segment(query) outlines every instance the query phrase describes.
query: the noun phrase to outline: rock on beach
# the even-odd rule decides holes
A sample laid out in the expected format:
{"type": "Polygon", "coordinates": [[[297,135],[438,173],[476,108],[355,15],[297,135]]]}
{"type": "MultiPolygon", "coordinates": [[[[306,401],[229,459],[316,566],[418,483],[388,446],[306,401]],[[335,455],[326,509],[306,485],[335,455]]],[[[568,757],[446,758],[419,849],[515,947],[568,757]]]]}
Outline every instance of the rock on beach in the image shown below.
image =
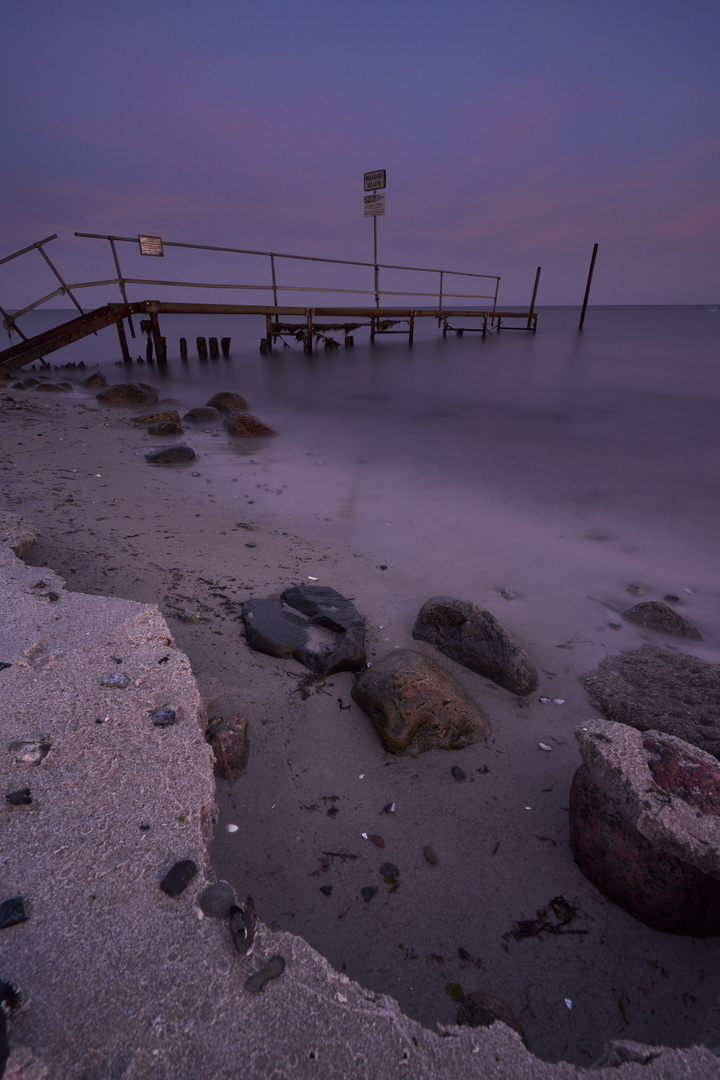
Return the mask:
{"type": "Polygon", "coordinates": [[[625,611],[621,617],[625,620],[658,632],[699,640],[703,639],[699,630],[672,608],[660,601],[650,601],[637,604],[625,611]]]}
{"type": "Polygon", "coordinates": [[[670,651],[645,644],[639,649],[607,657],[593,670],[580,678],[595,705],[608,719],[630,725],[641,731],[654,729],[674,735],[720,759],[720,665],[707,663],[695,656],[670,651]]]}
{"type": "Polygon", "coordinates": [[[354,700],[373,721],[386,751],[394,754],[419,753],[434,749],[461,749],[480,739],[488,738],[492,730],[487,716],[458,683],[432,660],[412,650],[398,649],[362,672],[355,681],[351,693],[354,700]]]}
{"type": "Polygon", "coordinates": [[[498,684],[513,693],[524,696],[533,692],[538,687],[538,675],[535,666],[522,649],[504,629],[491,613],[470,602],[444,596],[430,598],[421,608],[412,631],[413,637],[431,644],[455,661],[498,684]]]}
{"type": "Polygon", "coordinates": [[[246,437],[250,436],[276,433],[271,427],[250,414],[232,408],[228,413],[224,421],[225,430],[233,437],[246,437]]]}
{"type": "Polygon", "coordinates": [[[144,383],[125,383],[109,387],[97,396],[97,400],[108,403],[127,405],[135,405],[142,404],[149,405],[157,403],[159,399],[158,391],[153,387],[144,383]]]}

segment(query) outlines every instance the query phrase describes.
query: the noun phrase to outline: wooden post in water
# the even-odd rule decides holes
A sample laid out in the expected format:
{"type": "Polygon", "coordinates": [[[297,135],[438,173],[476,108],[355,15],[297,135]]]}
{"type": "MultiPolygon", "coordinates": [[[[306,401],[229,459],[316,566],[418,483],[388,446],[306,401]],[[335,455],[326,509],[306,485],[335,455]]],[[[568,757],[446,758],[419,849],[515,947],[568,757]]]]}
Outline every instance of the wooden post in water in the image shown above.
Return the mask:
{"type": "Polygon", "coordinates": [[[187,340],[184,338],[180,338],[179,349],[180,347],[180,356],[182,361],[187,361],[187,355],[188,357],[187,348],[187,340]]]}
{"type": "MultiPolygon", "coordinates": [[[[535,282],[529,312],[531,317],[533,313],[541,271],[541,267],[538,267],[537,269],[535,282]]],[[[527,329],[531,329],[532,322],[532,318],[528,318],[527,329]]]]}
{"type": "Polygon", "coordinates": [[[581,330],[583,327],[590,290],[594,268],[598,247],[598,243],[595,243],[592,256],[587,283],[582,309],[581,316],[578,329],[581,330]]]}
{"type": "Polygon", "coordinates": [[[208,342],[209,344],[209,350],[211,358],[218,358],[219,356],[218,339],[215,337],[210,337],[208,342]]]}
{"type": "Polygon", "coordinates": [[[230,350],[231,338],[229,337],[223,337],[220,342],[221,348],[222,356],[226,358],[229,357],[230,350]]]}
{"type": "Polygon", "coordinates": [[[207,359],[208,354],[207,345],[207,340],[203,337],[196,337],[196,345],[199,359],[203,360],[207,359]]]}
{"type": "Polygon", "coordinates": [[[126,334],[125,331],[123,321],[121,320],[116,323],[117,330],[123,359],[125,363],[131,363],[132,359],[129,352],[126,334]]]}
{"type": "Polygon", "coordinates": [[[159,366],[164,366],[166,363],[166,359],[163,354],[162,340],[160,332],[159,322],[157,312],[151,310],[149,313],[150,317],[152,337],[154,346],[156,359],[159,366]]]}

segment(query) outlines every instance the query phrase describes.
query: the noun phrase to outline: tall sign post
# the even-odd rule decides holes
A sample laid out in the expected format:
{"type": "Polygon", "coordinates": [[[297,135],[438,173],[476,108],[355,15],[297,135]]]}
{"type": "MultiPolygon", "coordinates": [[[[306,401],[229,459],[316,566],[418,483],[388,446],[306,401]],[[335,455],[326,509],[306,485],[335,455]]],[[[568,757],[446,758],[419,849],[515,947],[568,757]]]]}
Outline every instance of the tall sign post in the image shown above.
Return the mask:
{"type": "Polygon", "coordinates": [[[364,174],[364,191],[373,193],[364,197],[364,216],[373,218],[374,252],[374,276],[376,308],[379,308],[379,274],[377,252],[377,217],[385,214],[385,195],[377,193],[386,187],[386,170],[382,169],[364,174]]]}

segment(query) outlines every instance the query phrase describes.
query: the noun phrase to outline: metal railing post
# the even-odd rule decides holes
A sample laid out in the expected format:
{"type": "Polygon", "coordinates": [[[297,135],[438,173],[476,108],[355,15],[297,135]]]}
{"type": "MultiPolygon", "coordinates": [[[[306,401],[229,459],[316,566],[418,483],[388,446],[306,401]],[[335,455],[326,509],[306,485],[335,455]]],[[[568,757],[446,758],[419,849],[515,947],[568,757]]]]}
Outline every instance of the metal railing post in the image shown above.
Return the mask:
{"type": "MultiPolygon", "coordinates": [[[[116,249],[114,237],[109,237],[109,239],[118,277],[118,283],[124,303],[129,303],[125,287],[125,284],[120,267],[119,260],[116,249]]],[[[133,339],[137,336],[136,335],[131,315],[128,315],[128,321],[133,339]]]]}

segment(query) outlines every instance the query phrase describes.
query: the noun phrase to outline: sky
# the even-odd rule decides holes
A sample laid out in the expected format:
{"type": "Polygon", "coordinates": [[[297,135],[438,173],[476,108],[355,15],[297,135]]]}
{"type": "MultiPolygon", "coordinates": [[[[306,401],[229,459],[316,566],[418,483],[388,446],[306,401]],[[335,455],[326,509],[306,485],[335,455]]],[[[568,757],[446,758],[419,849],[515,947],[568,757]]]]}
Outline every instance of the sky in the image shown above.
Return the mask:
{"type": "MultiPolygon", "coordinates": [[[[373,222],[363,216],[363,173],[387,169],[386,214],[377,221],[379,262],[500,275],[499,306],[529,303],[537,267],[543,266],[537,305],[581,304],[594,243],[599,246],[590,302],[597,304],[714,304],[720,300],[720,9],[718,0],[503,0],[203,0],[127,0],[115,5],[89,0],[4,0],[0,49],[0,111],[4,162],[0,174],[0,258],[57,232],[47,251],[69,282],[115,277],[108,243],[74,237],[75,231],[123,236],[160,235],[166,240],[372,262],[373,222]]],[[[130,243],[119,250],[125,275],[201,281],[267,280],[267,273],[233,256],[205,257],[167,249],[164,261],[140,258],[130,243]]],[[[38,251],[0,266],[0,306],[20,308],[58,285],[38,251]]],[[[83,290],[86,308],[119,298],[111,288],[83,290]]],[[[317,284],[348,282],[339,269],[311,268],[317,284]]],[[[303,264],[285,263],[283,282],[302,282],[303,264]]],[[[133,299],[152,298],[146,286],[134,286],[133,299]]]]}

